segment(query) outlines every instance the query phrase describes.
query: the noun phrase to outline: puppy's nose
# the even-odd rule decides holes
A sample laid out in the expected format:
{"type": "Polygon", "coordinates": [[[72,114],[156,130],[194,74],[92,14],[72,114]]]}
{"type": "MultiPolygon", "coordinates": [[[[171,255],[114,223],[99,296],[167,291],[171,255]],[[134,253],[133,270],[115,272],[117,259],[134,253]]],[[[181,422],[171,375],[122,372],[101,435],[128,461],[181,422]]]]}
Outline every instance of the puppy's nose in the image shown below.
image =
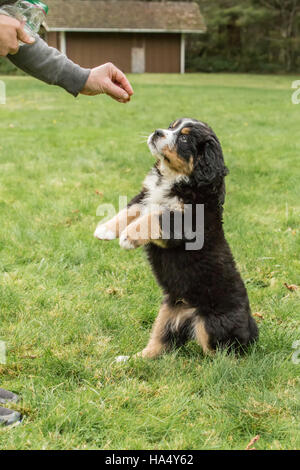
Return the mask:
{"type": "Polygon", "coordinates": [[[159,129],[154,132],[154,136],[155,138],[159,138],[164,137],[164,132],[161,130],[159,129]]]}

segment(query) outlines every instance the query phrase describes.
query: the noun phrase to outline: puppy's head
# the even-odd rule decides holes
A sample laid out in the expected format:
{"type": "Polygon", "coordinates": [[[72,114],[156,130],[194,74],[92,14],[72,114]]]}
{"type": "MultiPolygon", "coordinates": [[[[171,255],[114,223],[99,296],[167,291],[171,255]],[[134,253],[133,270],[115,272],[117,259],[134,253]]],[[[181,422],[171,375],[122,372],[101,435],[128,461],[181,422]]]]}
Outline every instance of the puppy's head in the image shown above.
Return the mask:
{"type": "Polygon", "coordinates": [[[225,166],[221,146],[215,134],[209,126],[202,122],[192,119],[178,119],[170,125],[168,129],[158,129],[149,136],[148,141],[148,145],[152,154],[156,156],[161,162],[161,166],[169,169],[176,174],[189,177],[199,185],[206,185],[221,182],[228,171],[225,166]]]}

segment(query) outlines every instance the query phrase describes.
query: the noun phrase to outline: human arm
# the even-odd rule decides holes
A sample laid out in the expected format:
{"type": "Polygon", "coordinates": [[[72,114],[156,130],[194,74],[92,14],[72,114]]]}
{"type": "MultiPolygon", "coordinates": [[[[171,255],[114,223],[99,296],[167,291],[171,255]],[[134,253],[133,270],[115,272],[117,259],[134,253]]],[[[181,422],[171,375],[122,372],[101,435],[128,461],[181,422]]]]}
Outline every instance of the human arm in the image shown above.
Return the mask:
{"type": "Polygon", "coordinates": [[[125,103],[129,101],[133,93],[131,86],[123,73],[116,67],[110,63],[102,65],[91,70],[83,68],[73,62],[57,50],[47,45],[41,38],[37,37],[33,45],[23,45],[17,54],[8,56],[9,60],[26,73],[49,84],[60,86],[70,93],[76,96],[80,93],[87,95],[93,96],[105,93],[120,102],[125,103]]]}
{"type": "Polygon", "coordinates": [[[76,96],[80,93],[87,95],[93,96],[104,93],[118,101],[124,103],[128,102],[133,92],[132,88],[125,76],[117,67],[110,63],[102,65],[91,70],[85,69],[74,63],[63,54],[57,50],[48,46],[42,39],[37,36],[34,39],[27,35],[19,21],[6,15],[0,15],[0,56],[7,56],[12,63],[25,72],[32,76],[49,84],[60,86],[70,93],[76,96]],[[25,44],[19,48],[19,40],[25,44]]]}
{"type": "Polygon", "coordinates": [[[26,73],[48,84],[60,86],[70,93],[76,96],[82,91],[89,77],[91,70],[85,69],[74,63],[56,49],[48,46],[41,38],[36,37],[34,43],[30,45],[23,45],[15,55],[8,55],[8,59],[15,65],[26,73]]]}

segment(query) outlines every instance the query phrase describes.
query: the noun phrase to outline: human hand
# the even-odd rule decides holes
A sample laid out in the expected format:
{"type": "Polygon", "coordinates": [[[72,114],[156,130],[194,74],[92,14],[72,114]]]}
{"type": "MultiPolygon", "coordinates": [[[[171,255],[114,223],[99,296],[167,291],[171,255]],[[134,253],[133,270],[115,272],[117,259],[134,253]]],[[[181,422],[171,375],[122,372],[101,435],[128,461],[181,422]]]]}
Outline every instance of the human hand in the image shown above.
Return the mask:
{"type": "Polygon", "coordinates": [[[121,103],[126,103],[130,101],[130,98],[133,94],[133,90],[129,82],[123,72],[122,72],[111,63],[107,63],[91,70],[90,75],[81,93],[85,95],[94,96],[100,94],[106,94],[121,103]]]}
{"type": "Polygon", "coordinates": [[[19,40],[26,44],[31,44],[36,41],[28,35],[24,30],[22,23],[15,19],[6,15],[0,15],[0,56],[6,57],[9,54],[16,54],[19,49],[19,40]]]}

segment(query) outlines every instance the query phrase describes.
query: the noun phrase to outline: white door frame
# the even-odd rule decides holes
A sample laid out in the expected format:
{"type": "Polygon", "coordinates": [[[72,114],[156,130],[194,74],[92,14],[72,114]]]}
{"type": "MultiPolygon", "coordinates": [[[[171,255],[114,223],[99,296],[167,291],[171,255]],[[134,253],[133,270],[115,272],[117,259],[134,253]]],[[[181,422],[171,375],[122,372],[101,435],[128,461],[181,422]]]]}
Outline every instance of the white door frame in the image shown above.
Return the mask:
{"type": "Polygon", "coordinates": [[[60,52],[64,54],[65,56],[67,53],[67,46],[66,37],[66,33],[65,31],[61,31],[59,34],[60,38],[60,52]]]}
{"type": "Polygon", "coordinates": [[[180,61],[180,73],[183,74],[185,73],[185,35],[183,32],[181,35],[181,44],[180,61]]]}

